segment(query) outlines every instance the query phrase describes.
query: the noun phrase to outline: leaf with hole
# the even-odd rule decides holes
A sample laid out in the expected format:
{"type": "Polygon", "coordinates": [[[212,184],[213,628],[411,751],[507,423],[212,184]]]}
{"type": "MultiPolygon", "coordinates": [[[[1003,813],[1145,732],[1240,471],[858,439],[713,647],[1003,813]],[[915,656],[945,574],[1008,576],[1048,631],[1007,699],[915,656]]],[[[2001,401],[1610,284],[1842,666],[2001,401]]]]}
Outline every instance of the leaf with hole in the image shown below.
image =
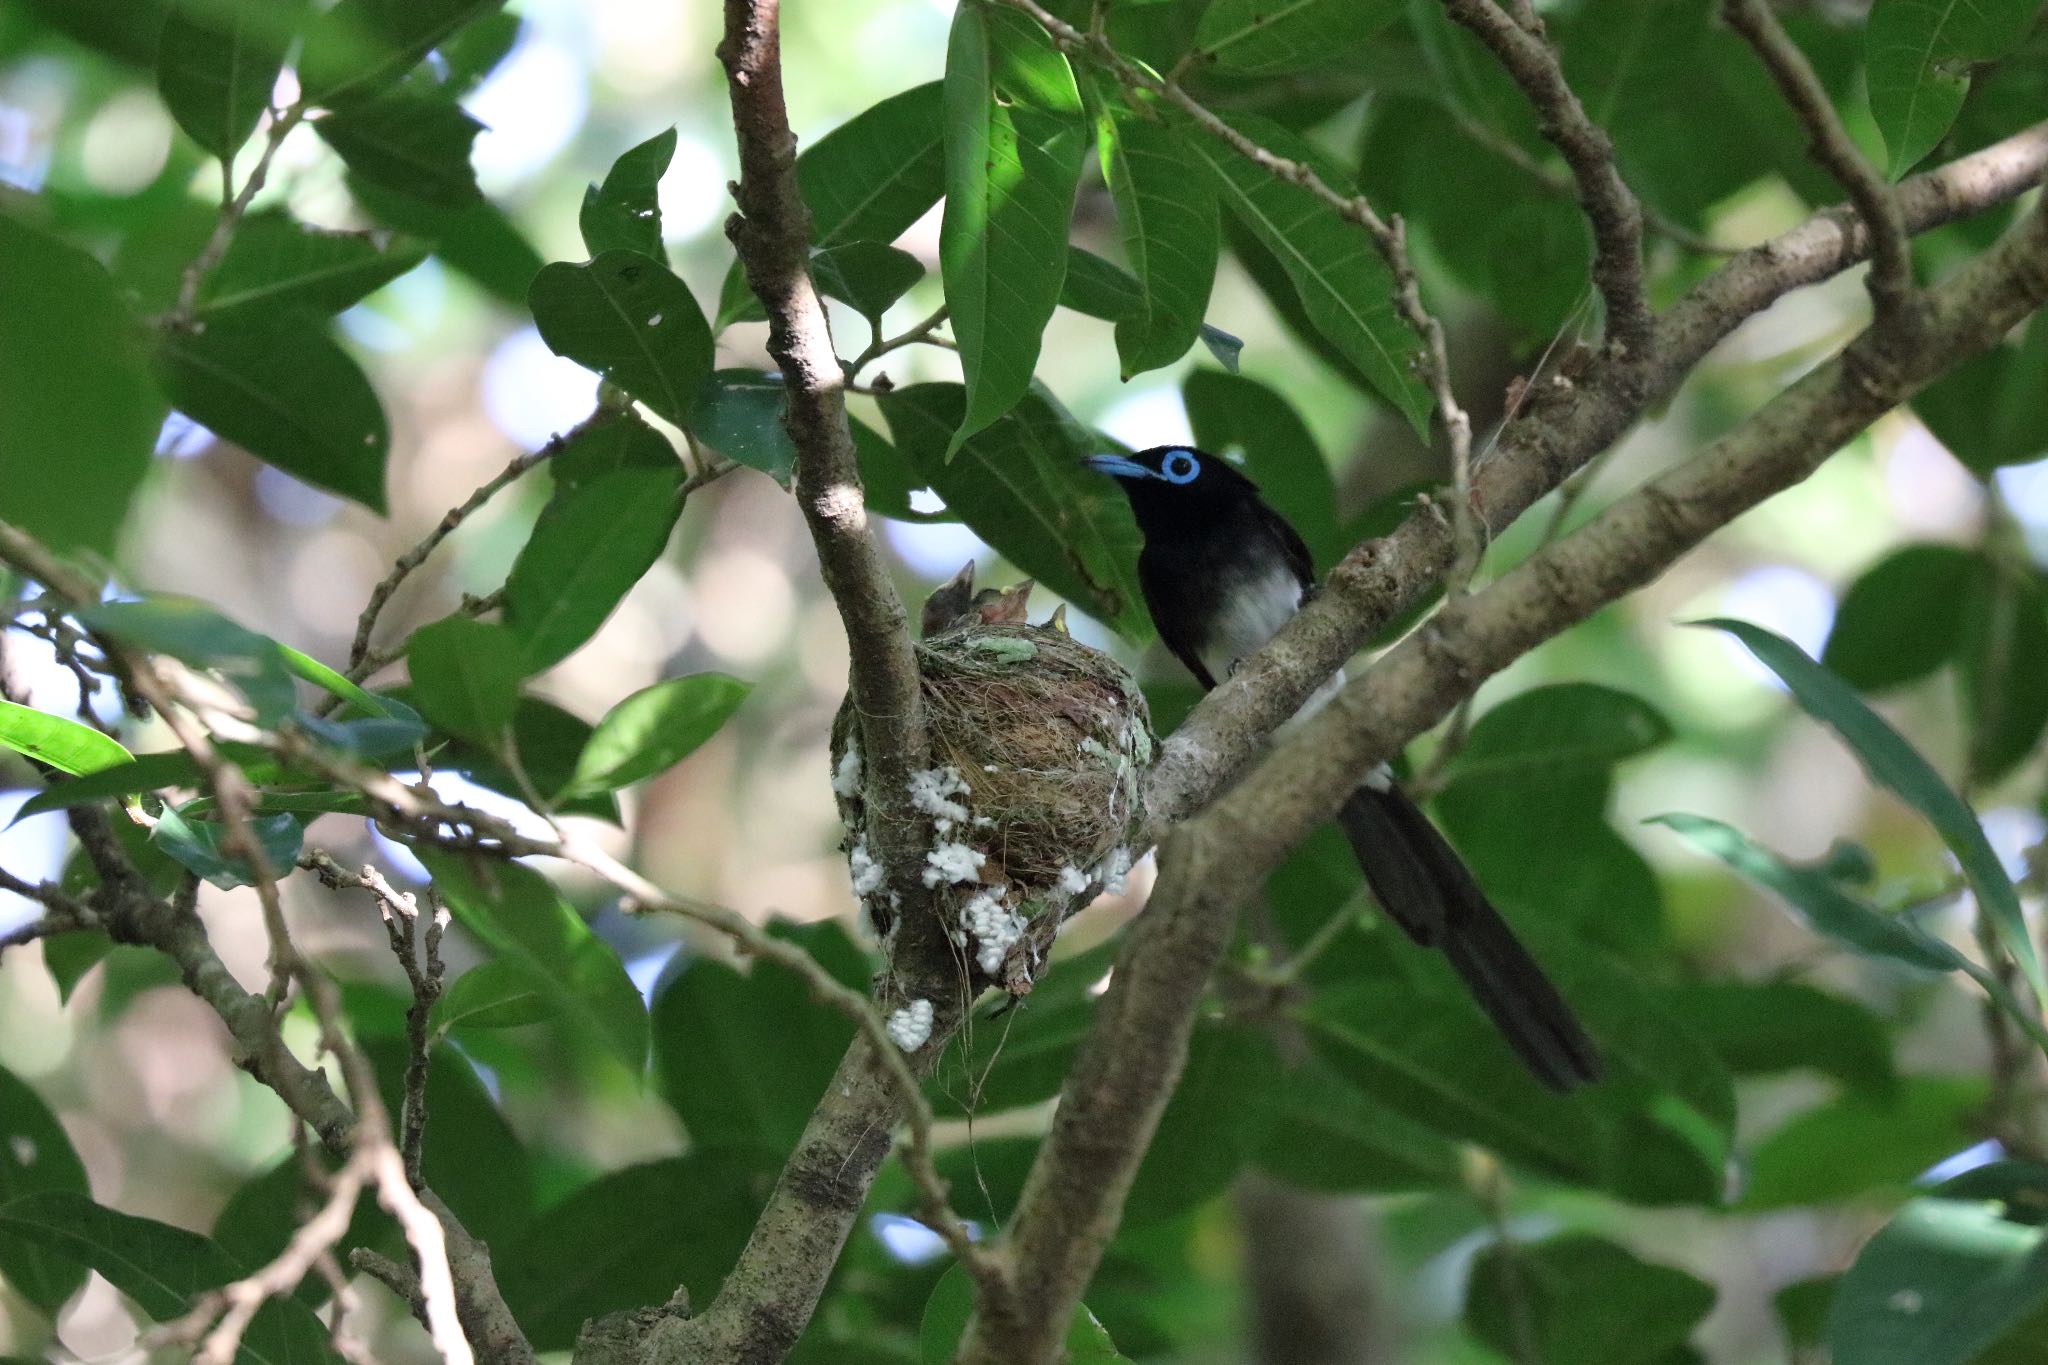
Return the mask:
{"type": "Polygon", "coordinates": [[[545,266],[533,280],[527,298],[541,337],[554,352],[598,373],[671,422],[689,427],[696,393],[712,366],[712,335],[687,286],[663,263],[636,250],[613,249],[584,264],[555,263],[545,266]]]}
{"type": "Polygon", "coordinates": [[[587,186],[578,221],[586,248],[594,258],[614,249],[631,249],[659,261],[666,260],[658,195],[658,184],[671,165],[677,142],[677,131],[673,126],[619,155],[601,184],[587,186]]]}

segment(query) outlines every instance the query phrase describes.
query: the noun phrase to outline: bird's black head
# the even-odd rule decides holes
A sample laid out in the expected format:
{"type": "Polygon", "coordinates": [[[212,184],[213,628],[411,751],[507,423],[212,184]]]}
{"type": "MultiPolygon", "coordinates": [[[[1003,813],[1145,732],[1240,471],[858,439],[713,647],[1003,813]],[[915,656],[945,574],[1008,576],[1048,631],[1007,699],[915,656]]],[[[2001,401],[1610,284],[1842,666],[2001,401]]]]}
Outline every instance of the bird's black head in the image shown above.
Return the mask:
{"type": "Polygon", "coordinates": [[[1223,459],[1189,446],[1158,446],[1130,455],[1097,455],[1086,458],[1087,467],[1116,479],[1128,498],[1141,528],[1146,529],[1172,521],[1184,522],[1202,517],[1206,513],[1236,508],[1257,499],[1257,488],[1246,476],[1223,459]]]}

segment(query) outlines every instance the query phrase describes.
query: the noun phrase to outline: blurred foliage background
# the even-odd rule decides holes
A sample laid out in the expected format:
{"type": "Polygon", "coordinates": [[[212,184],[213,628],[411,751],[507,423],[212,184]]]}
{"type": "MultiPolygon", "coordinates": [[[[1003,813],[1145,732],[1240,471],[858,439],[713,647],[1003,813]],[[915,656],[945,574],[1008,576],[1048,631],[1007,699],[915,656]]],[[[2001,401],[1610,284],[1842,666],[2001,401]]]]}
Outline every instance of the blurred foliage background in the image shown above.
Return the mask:
{"type": "MultiPolygon", "coordinates": [[[[1727,821],[1792,860],[1864,858],[1862,894],[1967,948],[1975,909],[1936,836],[1730,638],[1685,623],[1724,616],[1766,625],[1847,673],[1970,800],[2037,913],[2048,667],[2048,460],[2043,323],[2024,350],[1876,426],[1811,480],[1735,523],[1649,588],[1526,658],[1482,690],[1467,765],[1519,734],[1512,700],[1556,683],[1615,689],[1641,741],[1593,770],[1436,771],[1426,742],[1409,759],[1441,787],[1437,812],[1503,904],[1609,950],[1740,1080],[1733,1156],[1721,1188],[1670,1193],[1511,1173],[1365,1112],[1334,1077],[1272,1099],[1276,1129],[1248,1146],[1267,1171],[1357,1200],[1386,1289],[1378,1308],[1403,1362],[1492,1361],[1505,1329],[1488,1317],[1487,1277],[1520,1272],[1663,1304],[1651,1270],[1578,1263],[1564,1234],[1590,1233],[1692,1277],[1674,1291],[1679,1335],[1606,1360],[1772,1362],[1815,1349],[1829,1283],[1918,1178],[1990,1160],[1993,1046],[1979,1000],[1957,983],[1844,951],[1650,817],[1679,810],[1727,821]],[[1994,596],[2024,619],[1985,623],[1994,596]],[[1547,1248],[1515,1271],[1515,1244],[1547,1248]]],[[[674,126],[659,222],[675,270],[710,314],[733,259],[721,231],[735,162],[710,0],[512,0],[504,24],[474,41],[475,176],[488,202],[430,223],[348,168],[309,126],[290,132],[259,202],[323,227],[412,226],[442,246],[338,317],[338,341],[369,375],[391,426],[383,516],[171,417],[107,553],[122,585],[188,595],[321,659],[345,659],[363,602],[395,557],[510,461],[588,414],[596,380],[543,342],[523,302],[540,262],[583,259],[578,205],[622,152],[674,126]]],[[[586,1314],[713,1288],[847,1034],[788,981],[726,970],[727,946],[675,923],[632,919],[572,875],[563,884],[655,1005],[653,1085],[575,1034],[540,1026],[461,1033],[437,1066],[428,1173],[487,1240],[536,1344],[561,1350],[586,1314]],[[621,1241],[620,1219],[658,1197],[676,1217],[621,1241]]],[[[622,795],[630,819],[590,827],[661,885],[787,923],[851,981],[866,979],[827,771],[828,731],[847,677],[844,641],[794,504],[773,481],[745,468],[693,494],[673,545],[591,639],[530,689],[585,722],[656,679],[715,670],[753,684],[734,719],[678,767],[622,795]]],[[[146,951],[121,947],[70,972],[35,945],[0,958],[0,1063],[57,1115],[100,1204],[203,1232],[252,1257],[283,1235],[295,1180],[284,1107],[231,1063],[212,1016],[146,951]]],[[[1466,403],[1490,423],[1511,383],[1595,331],[1575,215],[1446,117],[1408,35],[1270,82],[1215,78],[1215,97],[1314,133],[1384,205],[1410,214],[1427,293],[1449,321],[1466,403]]],[[[1323,566],[1444,474],[1408,428],[1274,306],[1252,249],[1225,258],[1205,317],[1243,343],[1234,381],[1206,350],[1124,381],[1110,323],[1063,308],[1046,331],[1037,377],[1079,420],[1126,444],[1287,442],[1292,470],[1268,491],[1302,521],[1323,566]]],[[[166,112],[150,34],[115,0],[0,2],[0,207],[94,252],[148,311],[165,308],[218,203],[218,168],[166,112]]],[[[1197,1041],[1196,1063],[1090,1305],[1132,1359],[1197,1362],[1245,1359],[1244,1227],[1222,1195],[1243,1159],[1216,1134],[1269,1061],[1197,1041]]],[[[1653,204],[1685,234],[1652,234],[1653,281],[1667,299],[1714,263],[1673,237],[1749,245],[1837,197],[1782,141],[1752,135],[1741,100],[1684,112],[1633,85],[1604,111],[1653,204]],[[1680,167],[1655,158],[1676,118],[1699,138],[1680,167]]],[[[1011,1019],[980,1024],[938,1081],[962,1210],[987,1218],[1009,1199],[1106,959],[1096,947],[1144,900],[1150,863],[1072,930],[1075,965],[1011,1019]],[[971,1127],[960,1101],[1000,1047],[971,1127]]],[[[1797,294],[1748,324],[1571,496],[1542,504],[1489,550],[1490,573],[1727,429],[1862,326],[1864,292],[1848,277],[1797,294]]],[[[844,0],[785,11],[791,117],[804,145],[944,68],[951,0],[844,0]]],[[[943,1265],[888,1171],[806,1345],[805,1360],[916,1360],[916,1327],[943,1265]]],[[[502,585],[548,494],[529,478],[471,517],[390,606],[386,624],[429,622],[502,585]]],[[[360,1032],[388,1051],[400,984],[373,918],[300,878],[287,893],[300,944],[343,978],[360,1032]]],[[[51,1323],[14,1282],[0,1282],[0,1349],[95,1361],[137,1359],[138,1315],[96,1274],[51,1323]]],[[[1884,146],[1862,94],[1863,6],[1795,5],[1793,19],[1859,138],[1884,146]]],[[[2048,110],[2041,34],[1975,91],[1941,152],[1969,150],[2048,110]]],[[[972,529],[945,518],[884,523],[910,601],[974,556],[986,583],[1018,576],[972,529]]],[[[1349,863],[1332,840],[1314,842],[1274,881],[1267,915],[1295,943],[1358,892],[1349,863]]],[[[264,944],[251,891],[205,889],[199,904],[219,950],[246,981],[261,978],[264,944]]],[[[1173,661],[1077,613],[1073,630],[1140,669],[1164,731],[1195,695],[1173,661]]],[[[59,875],[67,853],[61,816],[38,815],[0,834],[0,865],[31,880],[59,875]]],[[[43,642],[12,632],[8,663],[39,709],[69,712],[74,684],[43,642]]],[[[401,1307],[369,1285],[352,1323],[384,1361],[428,1358],[401,1307]]],[[[893,335],[940,303],[936,209],[896,242],[929,271],[886,316],[893,335]]],[[[310,833],[339,856],[423,875],[405,851],[336,814],[310,833]]],[[[1111,201],[1090,158],[1072,228],[1077,245],[1121,258],[1111,201]]],[[[1390,952],[1386,928],[1367,922],[1317,961],[1334,990],[1390,952]]],[[[1994,211],[1915,242],[1935,271],[1979,248],[2010,215],[1994,211]]],[[[48,451],[0,450],[0,475],[94,502],[48,451]]],[[[951,351],[911,346],[881,363],[895,387],[961,376],[951,351]]],[[[738,320],[717,335],[719,367],[762,368],[765,325],[738,320]]],[[[1750,92],[1748,57],[1718,31],[1697,69],[1750,92]]],[[[524,819],[517,800],[444,772],[446,790],[524,819]]],[[[832,304],[843,355],[862,346],[868,322],[832,304]]],[[[0,931],[28,921],[35,907],[3,896],[0,931]]],[[[0,816],[36,789],[17,764],[0,816]]],[[[854,412],[880,431],[895,426],[869,397],[854,412]]],[[[480,959],[468,941],[450,946],[452,974],[480,959]]]]}

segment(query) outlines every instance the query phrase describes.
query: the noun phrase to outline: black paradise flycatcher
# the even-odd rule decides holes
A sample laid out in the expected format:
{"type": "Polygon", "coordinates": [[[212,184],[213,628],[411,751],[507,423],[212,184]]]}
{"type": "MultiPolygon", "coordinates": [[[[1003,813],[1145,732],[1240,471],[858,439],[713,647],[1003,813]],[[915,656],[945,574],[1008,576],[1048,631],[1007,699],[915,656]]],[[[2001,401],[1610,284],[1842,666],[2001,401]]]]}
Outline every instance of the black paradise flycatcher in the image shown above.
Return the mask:
{"type": "MultiPolygon", "coordinates": [[[[1261,498],[1255,483],[1225,461],[1189,446],[1160,446],[1129,456],[1098,454],[1085,463],[1116,479],[1127,496],[1145,541],[1138,565],[1143,596],[1162,641],[1207,690],[1271,638],[1296,611],[1315,583],[1310,555],[1295,529],[1261,498]]],[[[1563,999],[1487,898],[1442,834],[1382,768],[1369,775],[1340,808],[1337,818],[1376,900],[1414,942],[1442,950],[1475,999],[1533,1074],[1552,1089],[1567,1091],[1600,1078],[1597,1051],[1563,999]]],[[[1318,706],[1327,691],[1303,708],[1318,706]]]]}

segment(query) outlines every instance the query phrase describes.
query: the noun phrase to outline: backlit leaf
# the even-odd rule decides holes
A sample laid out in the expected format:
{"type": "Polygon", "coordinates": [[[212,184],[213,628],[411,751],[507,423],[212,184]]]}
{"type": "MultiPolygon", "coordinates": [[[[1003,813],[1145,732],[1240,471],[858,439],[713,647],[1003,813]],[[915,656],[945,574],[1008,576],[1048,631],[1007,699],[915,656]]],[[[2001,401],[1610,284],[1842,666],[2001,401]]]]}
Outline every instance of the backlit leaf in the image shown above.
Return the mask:
{"type": "Polygon", "coordinates": [[[636,250],[608,250],[586,264],[552,263],[533,279],[528,300],[542,338],[555,353],[571,359],[620,386],[659,415],[680,425],[689,425],[697,389],[712,367],[712,336],[686,285],[660,262],[636,250]]]}

